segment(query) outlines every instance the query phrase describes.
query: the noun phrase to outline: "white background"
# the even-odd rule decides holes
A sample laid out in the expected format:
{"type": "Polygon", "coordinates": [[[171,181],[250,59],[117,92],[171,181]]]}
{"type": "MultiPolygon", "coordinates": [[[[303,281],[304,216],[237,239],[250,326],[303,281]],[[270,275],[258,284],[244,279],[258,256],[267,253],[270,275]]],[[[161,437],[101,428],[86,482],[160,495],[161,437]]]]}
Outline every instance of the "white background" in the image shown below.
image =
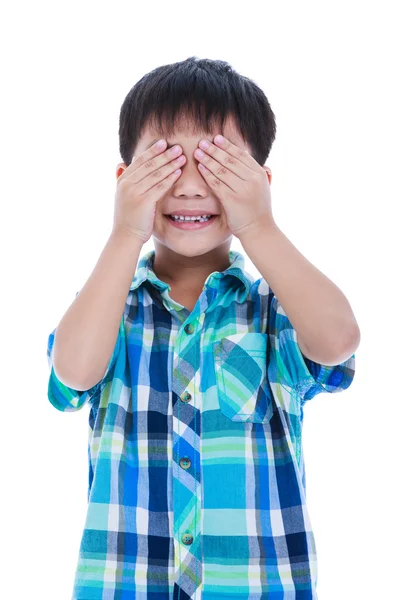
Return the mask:
{"type": "MultiPolygon", "coordinates": [[[[277,119],[277,138],[267,163],[272,170],[272,207],[277,224],[303,254],[342,289],[351,304],[361,330],[362,342],[356,353],[356,376],[350,388],[341,394],[320,394],[305,406],[303,438],[306,465],[308,506],[317,546],[319,566],[318,588],[319,600],[399,599],[399,497],[395,492],[399,474],[399,394],[396,378],[399,372],[398,216],[399,190],[399,25],[396,2],[246,2],[235,5],[231,2],[29,2],[9,3],[1,10],[1,146],[2,368],[1,498],[2,595],[4,599],[70,600],[78,550],[86,513],[88,405],[77,413],[60,413],[47,401],[48,368],[46,352],[47,338],[92,272],[112,226],[118,152],[118,120],[121,103],[138,78],[158,66],[194,56],[228,61],[238,72],[253,79],[266,93],[277,119]]],[[[246,257],[246,268],[259,278],[259,273],[246,257]]],[[[231,249],[243,250],[234,236],[231,249]]],[[[154,247],[150,238],[142,253],[154,247]]]]}

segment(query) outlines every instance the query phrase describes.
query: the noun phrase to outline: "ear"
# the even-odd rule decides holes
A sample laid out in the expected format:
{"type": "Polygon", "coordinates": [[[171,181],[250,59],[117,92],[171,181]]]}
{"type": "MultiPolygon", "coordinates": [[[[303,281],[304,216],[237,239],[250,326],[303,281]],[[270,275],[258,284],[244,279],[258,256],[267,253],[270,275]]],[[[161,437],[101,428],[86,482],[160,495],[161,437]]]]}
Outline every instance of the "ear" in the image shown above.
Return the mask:
{"type": "Polygon", "coordinates": [[[119,177],[124,171],[127,167],[125,163],[123,162],[121,163],[119,163],[116,168],[116,178],[118,179],[119,177]]]}
{"type": "Polygon", "coordinates": [[[265,170],[266,174],[267,175],[269,180],[269,184],[271,185],[272,177],[272,172],[270,168],[264,165],[263,168],[265,170]]]}

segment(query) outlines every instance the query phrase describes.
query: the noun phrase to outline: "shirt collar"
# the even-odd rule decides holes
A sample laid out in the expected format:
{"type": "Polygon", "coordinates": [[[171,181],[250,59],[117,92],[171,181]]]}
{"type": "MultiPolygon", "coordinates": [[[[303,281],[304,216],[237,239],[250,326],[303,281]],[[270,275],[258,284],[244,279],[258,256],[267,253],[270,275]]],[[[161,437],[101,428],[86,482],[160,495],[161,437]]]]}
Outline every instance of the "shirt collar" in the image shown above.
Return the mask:
{"type": "MultiPolygon", "coordinates": [[[[229,253],[230,266],[222,272],[215,272],[209,275],[206,280],[204,285],[213,287],[229,285],[230,276],[236,277],[237,282],[241,289],[238,299],[240,303],[244,302],[249,294],[251,285],[254,281],[253,276],[245,270],[245,260],[243,255],[239,252],[231,249],[229,253]]],[[[130,287],[130,291],[137,289],[142,284],[146,281],[148,281],[162,292],[165,288],[169,289],[169,285],[158,278],[153,269],[155,250],[152,249],[139,258],[136,272],[130,287]]]]}

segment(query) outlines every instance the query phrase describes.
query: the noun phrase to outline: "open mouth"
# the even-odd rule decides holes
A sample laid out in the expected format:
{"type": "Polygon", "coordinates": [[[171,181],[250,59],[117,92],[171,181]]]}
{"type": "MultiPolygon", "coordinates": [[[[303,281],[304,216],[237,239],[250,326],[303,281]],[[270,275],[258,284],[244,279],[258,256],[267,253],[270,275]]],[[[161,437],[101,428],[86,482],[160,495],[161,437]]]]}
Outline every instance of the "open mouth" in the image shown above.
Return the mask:
{"type": "Polygon", "coordinates": [[[208,218],[199,220],[187,220],[175,219],[170,215],[164,215],[172,225],[180,229],[187,230],[193,230],[202,229],[208,226],[214,222],[219,215],[212,215],[208,218]]]}

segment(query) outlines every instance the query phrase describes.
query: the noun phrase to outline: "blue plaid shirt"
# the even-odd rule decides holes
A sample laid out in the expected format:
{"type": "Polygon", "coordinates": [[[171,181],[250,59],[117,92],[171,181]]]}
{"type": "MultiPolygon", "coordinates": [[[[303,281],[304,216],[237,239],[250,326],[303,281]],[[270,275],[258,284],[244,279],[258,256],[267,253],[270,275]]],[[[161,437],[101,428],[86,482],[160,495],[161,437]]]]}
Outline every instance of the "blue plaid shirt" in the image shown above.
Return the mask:
{"type": "Polygon", "coordinates": [[[53,370],[52,352],[55,330],[49,335],[47,355],[51,371],[48,388],[49,402],[60,411],[76,411],[89,404],[89,478],[87,514],[80,546],[72,600],[214,600],[221,599],[316,600],[317,562],[315,541],[306,504],[305,474],[302,449],[303,405],[320,392],[336,393],[348,388],[354,378],[355,354],[338,366],[323,366],[303,356],[297,343],[297,334],[265,278],[255,279],[244,270],[244,256],[235,250],[229,252],[230,268],[209,274],[192,312],[169,297],[170,286],[158,278],[153,270],[154,249],[140,257],[120,323],[116,345],[103,379],[88,391],[78,391],[64,386],[53,370]]]}

